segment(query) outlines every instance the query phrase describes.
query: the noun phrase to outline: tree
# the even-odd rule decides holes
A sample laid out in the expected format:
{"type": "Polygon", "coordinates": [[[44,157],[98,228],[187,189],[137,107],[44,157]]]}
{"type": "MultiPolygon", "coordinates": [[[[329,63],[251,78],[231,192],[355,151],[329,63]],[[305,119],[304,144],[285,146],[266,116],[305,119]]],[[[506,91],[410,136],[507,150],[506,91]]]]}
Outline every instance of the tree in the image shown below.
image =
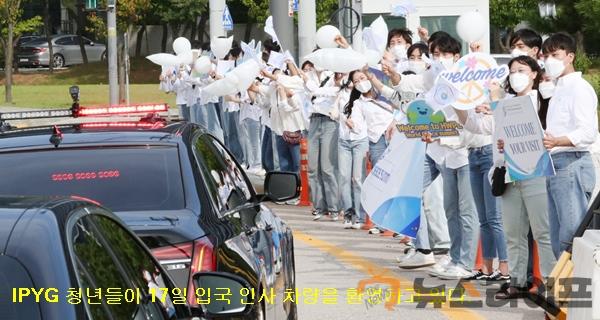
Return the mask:
{"type": "Polygon", "coordinates": [[[492,38],[494,42],[494,46],[505,52],[509,51],[510,44],[508,42],[516,26],[520,23],[532,17],[537,11],[537,1],[525,0],[490,0],[490,22],[493,27],[492,30],[492,38]],[[506,31],[506,36],[503,42],[500,32],[502,31],[506,31]]]}
{"type": "Polygon", "coordinates": [[[48,43],[49,69],[50,73],[53,73],[54,67],[54,62],[53,45],[51,39],[51,25],[49,9],[50,7],[50,0],[44,0],[44,29],[46,38],[48,43]]]}
{"type": "Polygon", "coordinates": [[[5,103],[12,103],[12,83],[14,47],[22,33],[36,31],[42,24],[42,19],[38,16],[27,20],[21,21],[22,13],[22,0],[0,0],[0,42],[4,50],[5,64],[5,103]]]}

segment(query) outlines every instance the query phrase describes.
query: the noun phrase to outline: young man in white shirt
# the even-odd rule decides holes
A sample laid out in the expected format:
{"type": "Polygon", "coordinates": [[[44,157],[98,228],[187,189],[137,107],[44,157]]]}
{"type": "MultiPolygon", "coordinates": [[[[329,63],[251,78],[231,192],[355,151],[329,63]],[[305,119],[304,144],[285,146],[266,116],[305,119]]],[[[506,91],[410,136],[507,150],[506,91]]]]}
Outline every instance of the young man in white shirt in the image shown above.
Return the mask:
{"type": "Polygon", "coordinates": [[[564,33],[556,33],[549,37],[544,43],[542,47],[545,59],[546,74],[557,81],[556,88],[550,101],[546,120],[547,126],[545,133],[544,144],[551,154],[556,172],[556,176],[547,177],[550,228],[553,252],[557,258],[572,240],[574,234],[584,218],[595,184],[595,173],[593,161],[588,148],[596,141],[598,133],[597,102],[597,96],[592,86],[582,78],[581,72],[575,72],[574,65],[576,50],[576,43],[572,37],[564,33]]]}

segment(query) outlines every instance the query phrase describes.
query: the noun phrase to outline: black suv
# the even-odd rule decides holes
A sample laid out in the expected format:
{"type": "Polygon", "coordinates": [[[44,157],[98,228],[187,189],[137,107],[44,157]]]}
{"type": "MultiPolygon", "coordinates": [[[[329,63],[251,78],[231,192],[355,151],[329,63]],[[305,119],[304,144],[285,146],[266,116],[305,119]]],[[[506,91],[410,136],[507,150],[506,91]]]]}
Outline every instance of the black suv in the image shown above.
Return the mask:
{"type": "Polygon", "coordinates": [[[225,286],[231,288],[235,297],[228,305],[218,302],[204,305],[193,310],[186,304],[186,299],[148,249],[135,234],[128,230],[118,218],[106,209],[80,198],[14,197],[0,197],[0,313],[4,319],[48,319],[52,320],[99,319],[195,319],[220,315],[243,316],[250,312],[249,307],[240,307],[239,293],[249,289],[247,283],[228,274],[200,273],[194,275],[198,298],[203,297],[205,292],[225,286]]]}
{"type": "Polygon", "coordinates": [[[177,287],[187,289],[186,295],[191,306],[196,306],[192,275],[198,272],[220,271],[238,275],[250,284],[253,296],[261,297],[248,318],[283,319],[296,319],[295,299],[282,299],[295,295],[295,275],[292,230],[264,204],[264,200],[283,201],[299,196],[300,184],[297,174],[269,172],[265,180],[265,194],[257,194],[244,171],[223,144],[197,125],[185,122],[167,123],[157,122],[153,124],[131,123],[120,124],[107,122],[69,125],[8,131],[0,134],[0,194],[22,195],[77,196],[92,199],[115,213],[141,238],[172,277],[177,287]]]}

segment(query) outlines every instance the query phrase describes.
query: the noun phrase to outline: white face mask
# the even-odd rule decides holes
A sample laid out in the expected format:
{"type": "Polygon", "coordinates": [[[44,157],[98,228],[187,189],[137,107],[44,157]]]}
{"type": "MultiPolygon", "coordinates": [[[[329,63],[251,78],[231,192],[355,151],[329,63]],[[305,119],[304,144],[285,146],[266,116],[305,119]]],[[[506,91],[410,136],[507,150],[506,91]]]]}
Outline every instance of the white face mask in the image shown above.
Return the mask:
{"type": "Polygon", "coordinates": [[[548,57],[545,62],[545,69],[546,73],[550,78],[555,79],[559,78],[563,73],[566,67],[563,61],[557,59],[553,57],[548,57]]]}
{"type": "Polygon", "coordinates": [[[523,73],[517,73],[519,72],[510,74],[509,79],[510,86],[511,86],[513,90],[517,93],[521,93],[522,92],[528,87],[530,83],[530,79],[528,75],[523,73]]]}
{"type": "Polygon", "coordinates": [[[451,69],[454,64],[454,60],[455,59],[451,58],[440,57],[438,60],[446,70],[447,70],[451,69]]]}
{"type": "Polygon", "coordinates": [[[427,66],[425,62],[423,61],[409,61],[408,64],[408,70],[415,72],[416,74],[420,74],[424,72],[427,68],[427,66]]]}
{"type": "Polygon", "coordinates": [[[528,53],[517,48],[516,48],[511,51],[511,57],[514,58],[521,56],[528,56],[528,53]]]}
{"type": "Polygon", "coordinates": [[[407,49],[405,45],[401,44],[393,46],[392,48],[392,52],[396,58],[396,59],[401,60],[406,60],[407,58],[407,49]]]}
{"type": "Polygon", "coordinates": [[[360,92],[364,94],[368,93],[372,88],[372,85],[370,81],[368,80],[362,80],[364,81],[360,81],[357,85],[356,83],[356,89],[360,92]]]}
{"type": "Polygon", "coordinates": [[[545,81],[547,82],[541,82],[539,85],[538,91],[539,91],[543,99],[547,99],[552,97],[555,90],[555,86],[554,82],[550,81],[545,81]]]}

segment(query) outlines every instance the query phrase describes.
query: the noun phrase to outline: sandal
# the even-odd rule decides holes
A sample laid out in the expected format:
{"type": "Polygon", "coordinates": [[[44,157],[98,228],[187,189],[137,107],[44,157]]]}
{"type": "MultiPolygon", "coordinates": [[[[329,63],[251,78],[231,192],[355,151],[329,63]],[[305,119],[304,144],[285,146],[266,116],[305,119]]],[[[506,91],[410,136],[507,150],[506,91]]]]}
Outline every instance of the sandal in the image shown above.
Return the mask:
{"type": "Polygon", "coordinates": [[[524,288],[513,286],[507,283],[506,283],[501,286],[500,290],[496,292],[495,296],[494,296],[496,300],[503,300],[514,299],[525,298],[527,295],[527,288],[524,288]]]}

